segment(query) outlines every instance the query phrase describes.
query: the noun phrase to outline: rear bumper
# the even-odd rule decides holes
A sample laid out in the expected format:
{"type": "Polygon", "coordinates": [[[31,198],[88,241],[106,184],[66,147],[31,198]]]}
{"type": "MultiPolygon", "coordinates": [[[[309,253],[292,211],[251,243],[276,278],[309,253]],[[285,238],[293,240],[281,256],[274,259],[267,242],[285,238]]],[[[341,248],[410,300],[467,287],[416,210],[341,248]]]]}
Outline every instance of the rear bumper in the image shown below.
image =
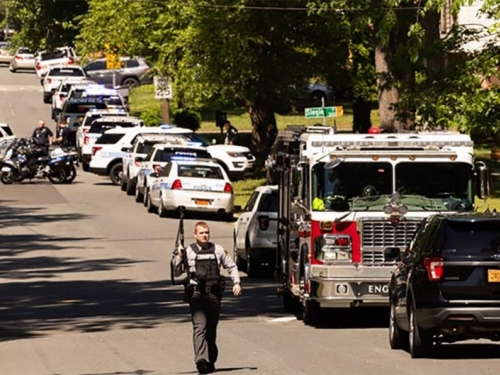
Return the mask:
{"type": "Polygon", "coordinates": [[[428,329],[446,326],[467,325],[478,326],[499,325],[499,332],[500,330],[500,306],[498,307],[480,307],[476,308],[470,307],[458,307],[436,308],[417,309],[415,313],[417,320],[419,326],[424,329],[428,329]]]}
{"type": "Polygon", "coordinates": [[[222,193],[202,193],[191,191],[187,192],[180,191],[162,190],[162,194],[161,194],[164,207],[168,210],[175,210],[182,205],[186,211],[195,212],[220,213],[232,213],[234,196],[232,194],[222,193]],[[196,200],[203,201],[209,201],[210,203],[206,205],[197,204],[196,200]]]}

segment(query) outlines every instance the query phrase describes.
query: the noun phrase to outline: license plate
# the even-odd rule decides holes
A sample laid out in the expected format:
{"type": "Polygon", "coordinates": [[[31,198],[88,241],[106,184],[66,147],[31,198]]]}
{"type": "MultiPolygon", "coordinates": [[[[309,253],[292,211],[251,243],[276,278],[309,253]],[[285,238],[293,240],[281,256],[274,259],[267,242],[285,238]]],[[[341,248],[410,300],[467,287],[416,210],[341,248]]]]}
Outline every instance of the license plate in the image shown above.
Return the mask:
{"type": "Polygon", "coordinates": [[[495,283],[500,283],[500,270],[496,269],[489,269],[488,272],[488,282],[495,283]]]}
{"type": "Polygon", "coordinates": [[[209,205],[209,201],[208,200],[204,200],[196,199],[195,202],[195,204],[205,206],[209,205]]]}

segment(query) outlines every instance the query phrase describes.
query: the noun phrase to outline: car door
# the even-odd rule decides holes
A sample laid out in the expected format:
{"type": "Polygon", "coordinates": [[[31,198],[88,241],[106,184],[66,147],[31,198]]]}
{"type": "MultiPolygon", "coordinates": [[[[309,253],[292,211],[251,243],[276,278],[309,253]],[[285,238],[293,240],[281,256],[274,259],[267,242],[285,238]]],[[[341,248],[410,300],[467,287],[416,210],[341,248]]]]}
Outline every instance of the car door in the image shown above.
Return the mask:
{"type": "Polygon", "coordinates": [[[110,71],[106,70],[106,61],[102,60],[100,61],[95,61],[89,64],[84,68],[89,78],[99,84],[103,84],[112,83],[112,75],[110,75],[110,71]]]}
{"type": "Polygon", "coordinates": [[[243,211],[238,219],[235,224],[236,240],[236,246],[238,253],[242,255],[246,254],[245,243],[248,226],[251,219],[254,214],[255,210],[258,206],[258,202],[261,194],[259,191],[254,191],[247,203],[243,211]]]}
{"type": "MultiPolygon", "coordinates": [[[[168,197],[161,197],[161,187],[167,184],[171,181],[170,173],[172,169],[172,163],[168,162],[162,170],[158,178],[151,178],[151,191],[150,195],[152,202],[154,206],[159,207],[160,203],[160,199],[164,199],[165,202],[168,197]]],[[[165,205],[169,205],[168,203],[165,205]]]]}
{"type": "Polygon", "coordinates": [[[155,149],[152,149],[144,159],[138,172],[137,181],[137,188],[139,192],[144,193],[145,192],[146,182],[146,175],[147,173],[151,173],[151,162],[155,149]]]}

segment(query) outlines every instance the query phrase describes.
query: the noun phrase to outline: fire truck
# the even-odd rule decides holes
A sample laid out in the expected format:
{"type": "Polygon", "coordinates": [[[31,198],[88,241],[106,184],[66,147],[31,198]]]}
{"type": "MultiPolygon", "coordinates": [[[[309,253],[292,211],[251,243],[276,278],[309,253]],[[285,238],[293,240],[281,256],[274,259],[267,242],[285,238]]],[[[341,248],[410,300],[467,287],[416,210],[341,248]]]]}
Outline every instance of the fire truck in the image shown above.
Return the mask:
{"type": "Polygon", "coordinates": [[[276,170],[279,188],[276,273],[279,282],[278,295],[282,297],[285,309],[292,310],[298,307],[305,324],[315,325],[326,308],[348,308],[389,305],[388,285],[395,262],[389,255],[394,248],[405,249],[419,225],[428,216],[438,213],[469,212],[475,210],[475,197],[486,199],[489,184],[488,169],[483,162],[475,161],[473,155],[473,143],[468,135],[452,132],[420,132],[373,134],[338,134],[333,128],[321,126],[291,126],[278,134],[283,147],[276,157],[276,170]]]}

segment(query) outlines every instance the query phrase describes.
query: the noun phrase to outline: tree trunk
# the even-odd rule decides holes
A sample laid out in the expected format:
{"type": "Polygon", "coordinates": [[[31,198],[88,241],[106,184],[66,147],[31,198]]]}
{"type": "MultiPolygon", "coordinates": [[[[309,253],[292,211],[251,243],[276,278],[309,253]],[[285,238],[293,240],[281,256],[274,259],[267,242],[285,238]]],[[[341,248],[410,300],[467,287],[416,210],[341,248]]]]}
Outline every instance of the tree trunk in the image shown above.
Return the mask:
{"type": "Polygon", "coordinates": [[[263,103],[254,103],[249,109],[250,116],[252,124],[252,146],[255,152],[260,152],[264,146],[267,134],[267,126],[270,124],[276,125],[276,120],[275,116],[274,111],[269,104],[263,103]]]}
{"type": "Polygon", "coordinates": [[[401,123],[395,117],[396,113],[393,106],[398,103],[399,97],[397,90],[392,84],[393,77],[389,67],[389,49],[386,47],[382,47],[381,43],[377,42],[375,49],[375,66],[377,77],[377,86],[380,121],[380,127],[395,130],[399,129],[401,127],[401,123]]]}

